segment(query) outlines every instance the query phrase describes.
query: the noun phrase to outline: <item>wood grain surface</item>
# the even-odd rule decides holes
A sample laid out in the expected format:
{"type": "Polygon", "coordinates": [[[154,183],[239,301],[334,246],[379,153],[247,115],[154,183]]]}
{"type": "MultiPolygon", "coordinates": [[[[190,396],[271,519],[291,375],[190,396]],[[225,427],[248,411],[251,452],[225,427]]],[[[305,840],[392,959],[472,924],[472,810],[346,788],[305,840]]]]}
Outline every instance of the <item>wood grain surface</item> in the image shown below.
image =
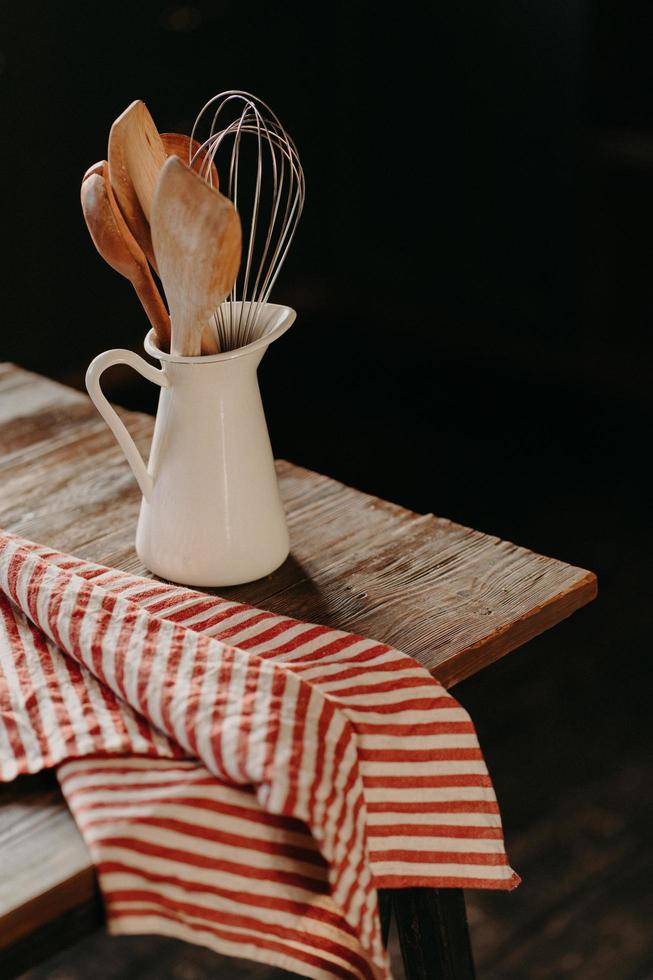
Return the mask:
{"type": "MultiPolygon", "coordinates": [[[[277,467],[291,535],[291,556],[276,573],[250,585],[220,590],[221,594],[304,619],[360,633],[397,646],[417,659],[448,687],[468,677],[568,616],[596,595],[596,577],[588,572],[432,515],[420,515],[281,460],[277,467]]],[[[87,396],[10,365],[0,365],[0,526],[53,547],[133,572],[147,574],[132,549],[140,495],[123,456],[87,396]]],[[[0,949],[7,948],[63,912],[96,903],[92,871],[86,850],[55,789],[34,789],[34,776],[0,790],[0,949]]],[[[154,421],[148,415],[119,411],[141,451],[147,454],[154,421]]]]}

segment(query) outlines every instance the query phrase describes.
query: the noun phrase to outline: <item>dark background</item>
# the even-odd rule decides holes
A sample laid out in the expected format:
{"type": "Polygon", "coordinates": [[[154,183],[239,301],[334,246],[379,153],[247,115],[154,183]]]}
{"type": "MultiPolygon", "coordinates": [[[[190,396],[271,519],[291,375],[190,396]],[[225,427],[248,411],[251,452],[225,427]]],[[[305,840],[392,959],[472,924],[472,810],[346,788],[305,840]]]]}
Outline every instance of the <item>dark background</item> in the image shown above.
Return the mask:
{"type": "MultiPolygon", "coordinates": [[[[207,98],[228,87],[252,90],[276,110],[298,144],[308,180],[306,213],[273,298],[298,309],[298,323],[268,354],[259,372],[275,453],[420,511],[432,511],[599,572],[601,596],[591,608],[456,690],[477,723],[504,810],[509,852],[525,883],[514,895],[475,895],[470,902],[479,974],[490,977],[643,978],[653,976],[650,762],[650,487],[653,165],[653,5],[645,2],[482,0],[385,6],[374,3],[284,4],[262,3],[5,3],[0,6],[0,97],[3,231],[0,357],[82,387],[87,362],[106,347],[140,347],[147,324],[130,285],[102,263],[87,235],[79,205],[79,184],[86,167],[105,156],[110,122],[135,98],[144,98],[161,131],[187,131],[207,98]]],[[[131,407],[155,410],[155,390],[125,372],[111,376],[112,397],[131,407]]],[[[94,975],[112,977],[110,957],[94,975]]]]}

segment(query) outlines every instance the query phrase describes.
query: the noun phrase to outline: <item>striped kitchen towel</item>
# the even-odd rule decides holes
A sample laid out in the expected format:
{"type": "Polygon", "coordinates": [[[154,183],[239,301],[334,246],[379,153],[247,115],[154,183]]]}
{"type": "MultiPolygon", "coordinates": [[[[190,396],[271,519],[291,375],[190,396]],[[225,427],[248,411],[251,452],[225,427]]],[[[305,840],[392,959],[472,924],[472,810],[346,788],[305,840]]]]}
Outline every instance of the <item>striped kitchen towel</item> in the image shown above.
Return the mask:
{"type": "Polygon", "coordinates": [[[200,943],[227,954],[247,957],[315,978],[369,978],[390,976],[378,919],[376,889],[411,886],[513,888],[519,880],[507,863],[496,799],[469,716],[429,673],[412,659],[382,643],[82,561],[7,534],[0,534],[0,779],[56,765],[64,793],[97,868],[112,933],[154,932],[200,943]]]}

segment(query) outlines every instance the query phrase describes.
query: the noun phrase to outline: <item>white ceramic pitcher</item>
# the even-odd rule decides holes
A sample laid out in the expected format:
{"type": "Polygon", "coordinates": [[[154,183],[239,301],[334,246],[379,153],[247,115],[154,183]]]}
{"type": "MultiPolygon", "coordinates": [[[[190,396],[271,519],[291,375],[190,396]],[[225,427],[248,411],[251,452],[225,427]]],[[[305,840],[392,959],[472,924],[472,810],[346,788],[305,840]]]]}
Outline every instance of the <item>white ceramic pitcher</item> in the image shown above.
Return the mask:
{"type": "Polygon", "coordinates": [[[268,346],[291,326],[297,314],[289,307],[267,304],[260,311],[264,332],[259,339],[242,348],[220,354],[197,357],[172,356],[157,349],[151,331],[145,339],[145,350],[163,365],[159,370],[130,350],[108,350],[94,359],[85,378],[89,395],[121,446],[143,495],[136,535],[136,550],[143,563],[159,577],[193,586],[226,586],[252,581],[274,571],[288,556],[289,540],[257,378],[257,368],[268,346]],[[128,431],[101,391],[100,380],[103,371],[115,364],[127,364],[161,388],[152,444],[147,468],[128,431]]]}

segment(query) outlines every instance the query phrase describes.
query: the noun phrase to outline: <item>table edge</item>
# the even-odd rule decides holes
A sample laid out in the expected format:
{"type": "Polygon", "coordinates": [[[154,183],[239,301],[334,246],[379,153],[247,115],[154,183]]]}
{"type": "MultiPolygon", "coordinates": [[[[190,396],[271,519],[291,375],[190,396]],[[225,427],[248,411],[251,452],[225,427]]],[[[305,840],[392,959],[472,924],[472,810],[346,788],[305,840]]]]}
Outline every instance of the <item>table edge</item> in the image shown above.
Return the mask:
{"type": "Polygon", "coordinates": [[[445,687],[450,688],[478,672],[476,665],[482,654],[484,668],[491,665],[515,649],[519,648],[564,620],[596,598],[598,594],[598,579],[596,573],[580,568],[585,573],[583,577],[552,597],[541,605],[529,611],[517,619],[505,624],[489,637],[478,642],[442,664],[442,668],[436,667],[431,671],[445,687]]]}

